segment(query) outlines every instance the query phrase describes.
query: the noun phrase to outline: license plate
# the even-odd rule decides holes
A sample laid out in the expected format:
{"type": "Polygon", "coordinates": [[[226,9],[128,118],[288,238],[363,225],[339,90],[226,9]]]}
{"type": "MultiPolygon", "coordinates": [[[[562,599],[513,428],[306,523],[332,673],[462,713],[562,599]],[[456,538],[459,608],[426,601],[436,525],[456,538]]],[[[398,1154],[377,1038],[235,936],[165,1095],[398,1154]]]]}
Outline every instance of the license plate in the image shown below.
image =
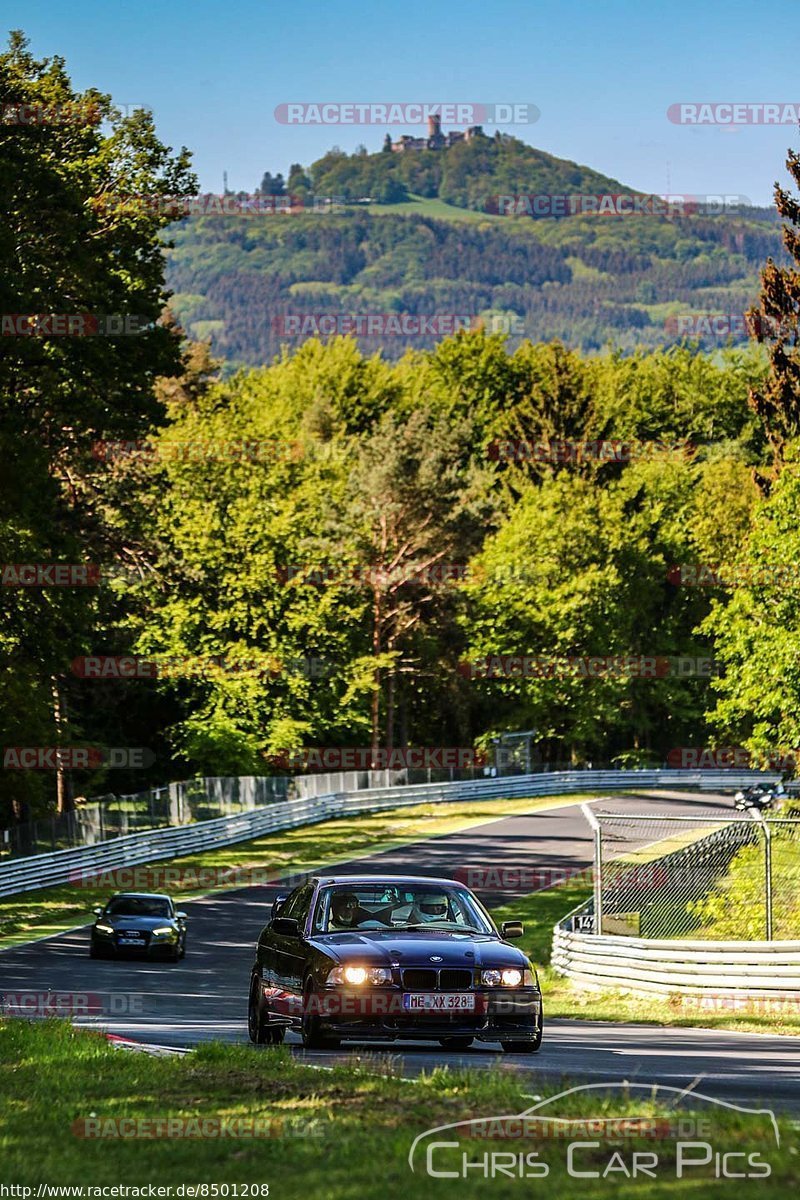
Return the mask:
{"type": "Polygon", "coordinates": [[[145,939],[141,937],[130,937],[120,936],[118,939],[118,943],[122,945],[145,945],[145,939]]]}
{"type": "Polygon", "coordinates": [[[403,1007],[409,1011],[427,1011],[439,1012],[462,1011],[473,1011],[475,1007],[475,996],[471,993],[408,993],[403,995],[403,1007]]]}

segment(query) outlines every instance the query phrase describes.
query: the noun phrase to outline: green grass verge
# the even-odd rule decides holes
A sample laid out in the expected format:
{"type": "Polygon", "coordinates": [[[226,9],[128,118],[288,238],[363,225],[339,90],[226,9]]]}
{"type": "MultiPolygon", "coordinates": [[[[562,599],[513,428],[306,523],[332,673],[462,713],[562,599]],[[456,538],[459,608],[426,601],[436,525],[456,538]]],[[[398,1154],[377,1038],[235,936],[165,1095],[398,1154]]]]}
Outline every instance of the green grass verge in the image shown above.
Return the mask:
{"type": "Polygon", "coordinates": [[[354,816],[277,832],[253,840],[176,859],[137,866],[134,886],[126,883],[117,887],[102,878],[97,886],[69,884],[0,898],[0,949],[87,923],[93,906],[105,902],[111,892],[133,886],[133,890],[147,890],[148,866],[152,868],[156,882],[166,866],[180,866],[183,877],[164,890],[185,900],[208,892],[208,885],[198,890],[197,881],[212,872],[238,872],[238,886],[248,886],[247,871],[256,871],[270,877],[330,867],[337,863],[431,837],[442,836],[511,815],[577,804],[592,797],[577,795],[565,797],[485,800],[443,805],[430,803],[388,810],[378,814],[354,816]]]}
{"type": "MultiPolygon", "coordinates": [[[[390,1200],[434,1194],[447,1200],[469,1196],[518,1197],[546,1187],[548,1195],[607,1198],[613,1182],[628,1196],[709,1195],[719,1187],[712,1162],[676,1181],[674,1136],[613,1139],[613,1135],[582,1130],[572,1137],[506,1139],[465,1139],[455,1151],[438,1151],[434,1167],[461,1170],[461,1151],[474,1163],[491,1154],[532,1154],[548,1168],[547,1180],[500,1173],[491,1179],[473,1167],[465,1178],[429,1178],[421,1154],[412,1175],[407,1158],[414,1138],[437,1125],[522,1113],[544,1096],[554,1096],[570,1084],[541,1086],[508,1070],[468,1072],[439,1068],[411,1083],[393,1075],[390,1065],[378,1074],[373,1062],[316,1070],[282,1048],[260,1050],[247,1046],[208,1045],[180,1058],[156,1058],[112,1048],[100,1037],[55,1021],[34,1023],[19,1020],[0,1023],[0,1091],[5,1099],[1,1138],[3,1183],[36,1188],[41,1184],[69,1186],[217,1184],[266,1185],[273,1200],[315,1197],[325,1200],[390,1200]],[[215,1120],[247,1121],[270,1137],[134,1137],[136,1121],[148,1121],[150,1134],[178,1119],[197,1133],[215,1120]],[[634,1150],[658,1155],[656,1176],[626,1180],[618,1165],[603,1179],[608,1162],[630,1161],[634,1150]],[[567,1142],[572,1139],[597,1143],[579,1151],[575,1169],[597,1172],[597,1178],[570,1178],[566,1171],[567,1142]]],[[[689,1103],[713,1148],[755,1154],[771,1168],[770,1184],[787,1194],[796,1174],[796,1136],[783,1125],[780,1150],[769,1119],[706,1106],[693,1098],[689,1103]]],[[[650,1124],[678,1120],[663,1098],[617,1089],[605,1095],[579,1092],[555,1102],[548,1115],[563,1118],[643,1118],[650,1124]]],[[[763,1179],[736,1179],[736,1196],[763,1194],[763,1179]]],[[[688,1130],[690,1106],[684,1101],[679,1116],[688,1130]]]]}

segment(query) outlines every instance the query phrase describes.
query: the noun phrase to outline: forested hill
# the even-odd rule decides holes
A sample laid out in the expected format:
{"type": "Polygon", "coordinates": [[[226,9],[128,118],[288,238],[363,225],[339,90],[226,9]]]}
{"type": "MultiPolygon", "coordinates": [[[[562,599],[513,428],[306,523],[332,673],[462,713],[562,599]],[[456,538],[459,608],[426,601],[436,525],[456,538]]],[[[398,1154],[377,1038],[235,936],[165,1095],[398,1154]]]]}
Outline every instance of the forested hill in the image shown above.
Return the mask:
{"type": "Polygon", "coordinates": [[[283,343],[294,347],[335,313],[338,331],[347,332],[348,321],[365,314],[401,314],[443,318],[434,326],[421,320],[418,332],[384,326],[374,335],[358,335],[362,350],[397,358],[409,347],[431,347],[448,328],[448,316],[483,318],[488,328],[509,331],[511,349],[523,338],[539,341],[557,338],[570,347],[591,352],[613,345],[629,350],[697,339],[706,349],[746,340],[743,315],[758,293],[758,275],[768,255],[783,260],[778,219],[762,210],[717,216],[577,215],[555,220],[483,215],[447,206],[437,199],[398,205],[353,206],[335,210],[191,217],[170,228],[176,247],[170,254],[167,281],[176,294],[171,304],[193,338],[211,337],[213,351],[233,365],[269,363],[283,343]]]}
{"type": "Polygon", "coordinates": [[[353,203],[367,196],[379,203],[402,201],[416,195],[483,212],[492,207],[491,199],[499,194],[619,193],[632,191],[630,187],[588,167],[548,154],[506,134],[493,137],[481,136],[437,150],[424,149],[393,152],[388,148],[374,155],[363,152],[348,155],[337,149],[333,149],[304,172],[293,166],[286,188],[292,194],[302,194],[305,187],[319,195],[338,196],[353,203]]]}

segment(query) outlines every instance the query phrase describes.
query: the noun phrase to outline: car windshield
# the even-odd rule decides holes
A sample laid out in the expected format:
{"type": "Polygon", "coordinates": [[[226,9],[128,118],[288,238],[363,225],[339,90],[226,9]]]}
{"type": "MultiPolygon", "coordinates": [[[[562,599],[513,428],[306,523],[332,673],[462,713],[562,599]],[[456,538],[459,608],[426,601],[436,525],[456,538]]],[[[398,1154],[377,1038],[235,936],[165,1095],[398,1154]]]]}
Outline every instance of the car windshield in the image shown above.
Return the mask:
{"type": "Polygon", "coordinates": [[[316,929],[323,932],[340,932],[348,930],[441,930],[486,933],[494,932],[489,920],[474,897],[465,889],[421,884],[409,885],[340,885],[325,889],[321,895],[314,924],[316,929]]]}
{"type": "Polygon", "coordinates": [[[119,897],[110,901],[106,909],[106,915],[111,916],[161,917],[167,918],[171,916],[171,906],[169,900],[156,897],[119,897]]]}

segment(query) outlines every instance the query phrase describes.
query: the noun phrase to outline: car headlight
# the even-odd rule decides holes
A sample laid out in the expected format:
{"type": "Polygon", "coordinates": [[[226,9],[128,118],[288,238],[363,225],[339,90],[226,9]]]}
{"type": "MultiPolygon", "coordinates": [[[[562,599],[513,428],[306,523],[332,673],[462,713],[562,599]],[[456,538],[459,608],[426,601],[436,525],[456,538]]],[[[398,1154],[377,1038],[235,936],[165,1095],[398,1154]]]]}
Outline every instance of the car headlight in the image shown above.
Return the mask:
{"type": "Polygon", "coordinates": [[[327,983],[336,985],[349,984],[359,986],[366,984],[377,986],[392,983],[391,969],[380,967],[365,967],[353,965],[336,967],[328,974],[327,983]]]}
{"type": "Polygon", "coordinates": [[[522,986],[528,987],[533,986],[533,972],[528,969],[521,970],[515,967],[498,969],[484,969],[481,973],[481,981],[484,986],[493,987],[501,986],[514,988],[522,986]]]}
{"type": "Polygon", "coordinates": [[[113,927],[107,924],[99,923],[95,925],[95,929],[98,933],[105,934],[113,934],[113,927]]]}
{"type": "Polygon", "coordinates": [[[153,930],[154,936],[167,936],[176,932],[172,926],[164,926],[162,927],[158,927],[153,930]]]}

